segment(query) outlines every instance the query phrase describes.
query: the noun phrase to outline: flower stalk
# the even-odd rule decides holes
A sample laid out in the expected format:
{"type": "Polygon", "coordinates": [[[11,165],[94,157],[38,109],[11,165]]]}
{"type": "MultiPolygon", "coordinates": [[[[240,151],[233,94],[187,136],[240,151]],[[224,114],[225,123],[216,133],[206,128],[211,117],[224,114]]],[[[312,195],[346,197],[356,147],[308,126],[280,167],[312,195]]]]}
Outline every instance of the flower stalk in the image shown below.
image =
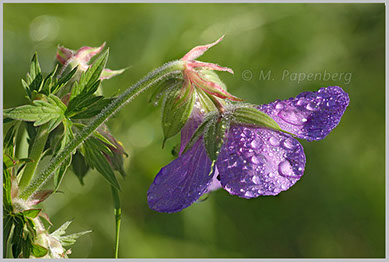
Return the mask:
{"type": "Polygon", "coordinates": [[[48,136],[49,136],[48,123],[39,127],[38,131],[34,140],[32,148],[29,157],[32,161],[26,164],[26,166],[22,176],[19,182],[19,186],[20,190],[23,190],[30,182],[34,175],[36,169],[39,162],[46,143],[48,136]]]}
{"type": "Polygon", "coordinates": [[[23,199],[27,199],[43,185],[45,184],[47,180],[51,177],[53,173],[69,155],[73,153],[98,127],[110,118],[128,102],[130,102],[132,99],[158,82],[170,76],[181,72],[183,68],[183,61],[172,61],[158,68],[144,77],[134,85],[125,90],[123,93],[114,100],[104,109],[95,118],[89,125],[79,132],[71,142],[57,155],[53,158],[45,169],[41,173],[37,175],[36,179],[32,181],[28,187],[23,190],[20,196],[23,199]]]}

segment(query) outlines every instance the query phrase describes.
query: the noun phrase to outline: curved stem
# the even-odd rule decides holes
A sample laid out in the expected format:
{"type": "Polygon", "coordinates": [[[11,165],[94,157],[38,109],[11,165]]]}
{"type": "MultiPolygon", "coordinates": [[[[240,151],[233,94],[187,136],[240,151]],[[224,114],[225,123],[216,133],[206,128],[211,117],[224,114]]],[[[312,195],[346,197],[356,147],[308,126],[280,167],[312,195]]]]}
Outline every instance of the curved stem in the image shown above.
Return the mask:
{"type": "Polygon", "coordinates": [[[53,173],[69,155],[73,153],[97,128],[111,117],[118,111],[128,102],[130,101],[139,94],[161,80],[171,75],[181,72],[183,65],[183,61],[174,61],[165,64],[147,75],[134,85],[125,90],[123,93],[114,100],[96,116],[94,120],[86,127],[78,133],[75,137],[59,154],[52,158],[52,159],[48,165],[26,189],[21,193],[20,197],[23,199],[27,199],[45,183],[51,177],[53,173]]]}
{"type": "Polygon", "coordinates": [[[32,162],[27,163],[25,169],[19,182],[19,186],[20,190],[23,190],[28,185],[32,178],[34,174],[45,146],[49,134],[48,125],[49,124],[45,124],[41,126],[40,126],[34,139],[30,154],[29,153],[29,158],[33,160],[32,162]]]}
{"type": "Polygon", "coordinates": [[[115,188],[112,185],[111,187],[112,193],[114,206],[115,224],[115,258],[118,258],[119,248],[119,242],[120,236],[119,238],[120,233],[121,213],[121,206],[120,202],[119,191],[115,188]]]}

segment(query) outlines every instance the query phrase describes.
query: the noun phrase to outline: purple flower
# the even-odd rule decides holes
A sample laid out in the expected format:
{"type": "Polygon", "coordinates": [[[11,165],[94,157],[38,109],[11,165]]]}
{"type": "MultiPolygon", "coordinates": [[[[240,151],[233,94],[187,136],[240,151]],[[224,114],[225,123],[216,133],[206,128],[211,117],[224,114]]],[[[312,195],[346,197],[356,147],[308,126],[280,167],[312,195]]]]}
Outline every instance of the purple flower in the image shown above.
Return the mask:
{"type": "MultiPolygon", "coordinates": [[[[212,168],[212,162],[208,156],[202,139],[198,140],[189,150],[182,154],[183,150],[194,132],[204,117],[196,107],[182,131],[180,156],[169,164],[161,169],[148,191],[147,197],[150,208],[159,212],[178,212],[194,203],[203,194],[222,187],[231,194],[244,198],[251,198],[263,195],[276,195],[294,185],[303,176],[306,160],[302,145],[291,135],[283,132],[270,129],[233,124],[229,129],[214,168],[212,168]]],[[[339,86],[320,88],[318,92],[304,92],[294,98],[282,101],[278,100],[257,108],[272,117],[280,126],[284,130],[293,134],[299,138],[311,140],[319,140],[328,135],[330,131],[337,126],[349,102],[349,97],[339,86]]]]}

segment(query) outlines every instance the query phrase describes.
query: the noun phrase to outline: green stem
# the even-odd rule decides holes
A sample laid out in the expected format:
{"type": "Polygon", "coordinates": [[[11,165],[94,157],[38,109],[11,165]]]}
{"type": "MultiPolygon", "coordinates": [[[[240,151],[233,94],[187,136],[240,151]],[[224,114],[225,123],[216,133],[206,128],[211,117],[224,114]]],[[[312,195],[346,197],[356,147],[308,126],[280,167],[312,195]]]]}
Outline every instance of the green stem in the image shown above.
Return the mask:
{"type": "Polygon", "coordinates": [[[35,171],[40,159],[46,143],[49,134],[48,125],[49,124],[44,124],[38,128],[37,133],[34,139],[29,158],[33,160],[32,162],[27,163],[25,169],[19,182],[19,186],[20,190],[22,190],[29,184],[31,180],[34,175],[35,171]]]}
{"type": "Polygon", "coordinates": [[[45,183],[51,177],[53,173],[69,155],[73,153],[98,127],[110,118],[126,104],[139,94],[159,81],[164,79],[171,75],[181,72],[183,65],[183,61],[174,61],[163,65],[147,75],[134,85],[127,89],[96,116],[94,120],[89,125],[79,132],[71,142],[58,154],[52,159],[48,165],[26,189],[21,194],[21,199],[27,199],[45,183]]]}
{"type": "Polygon", "coordinates": [[[121,207],[119,193],[117,189],[112,186],[111,185],[113,199],[114,205],[115,225],[116,226],[115,229],[115,258],[118,258],[119,246],[119,236],[120,232],[121,214],[121,207]]]}

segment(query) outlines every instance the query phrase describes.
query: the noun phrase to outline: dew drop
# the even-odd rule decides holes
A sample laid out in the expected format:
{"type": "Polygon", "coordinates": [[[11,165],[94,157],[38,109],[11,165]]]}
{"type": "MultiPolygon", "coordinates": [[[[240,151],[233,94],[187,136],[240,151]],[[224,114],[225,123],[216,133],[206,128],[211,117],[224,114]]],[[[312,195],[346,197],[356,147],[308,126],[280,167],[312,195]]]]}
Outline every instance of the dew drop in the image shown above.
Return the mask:
{"type": "Polygon", "coordinates": [[[247,197],[253,197],[254,196],[252,192],[248,191],[247,191],[244,196],[247,197]]]}
{"type": "Polygon", "coordinates": [[[283,146],[288,149],[292,149],[296,147],[296,145],[297,144],[293,143],[293,140],[289,138],[285,140],[284,139],[283,146]]]}
{"type": "Polygon", "coordinates": [[[282,162],[279,165],[279,171],[280,175],[285,176],[293,176],[294,174],[292,167],[289,161],[286,160],[282,162]]]}
{"type": "Polygon", "coordinates": [[[317,109],[317,107],[316,109],[317,105],[315,102],[311,102],[306,105],[306,109],[309,109],[307,110],[313,111],[317,109]]]}
{"type": "Polygon", "coordinates": [[[278,102],[275,107],[276,109],[280,110],[284,108],[284,103],[282,102],[278,102]]]}
{"type": "Polygon", "coordinates": [[[301,120],[304,119],[303,113],[295,109],[284,109],[278,113],[278,116],[285,121],[293,125],[302,125],[305,123],[301,120]]]}
{"type": "Polygon", "coordinates": [[[335,105],[336,102],[333,100],[329,100],[327,103],[327,107],[331,107],[335,105]]]}
{"type": "Polygon", "coordinates": [[[279,143],[278,139],[274,137],[270,137],[269,142],[270,144],[274,146],[278,146],[279,144],[279,143]]]}
{"type": "Polygon", "coordinates": [[[260,178],[257,176],[253,176],[252,178],[252,182],[255,184],[259,184],[260,182],[260,178]]]}
{"type": "Polygon", "coordinates": [[[257,149],[261,148],[263,143],[262,142],[260,139],[255,139],[251,142],[251,146],[253,149],[257,149]]]}

